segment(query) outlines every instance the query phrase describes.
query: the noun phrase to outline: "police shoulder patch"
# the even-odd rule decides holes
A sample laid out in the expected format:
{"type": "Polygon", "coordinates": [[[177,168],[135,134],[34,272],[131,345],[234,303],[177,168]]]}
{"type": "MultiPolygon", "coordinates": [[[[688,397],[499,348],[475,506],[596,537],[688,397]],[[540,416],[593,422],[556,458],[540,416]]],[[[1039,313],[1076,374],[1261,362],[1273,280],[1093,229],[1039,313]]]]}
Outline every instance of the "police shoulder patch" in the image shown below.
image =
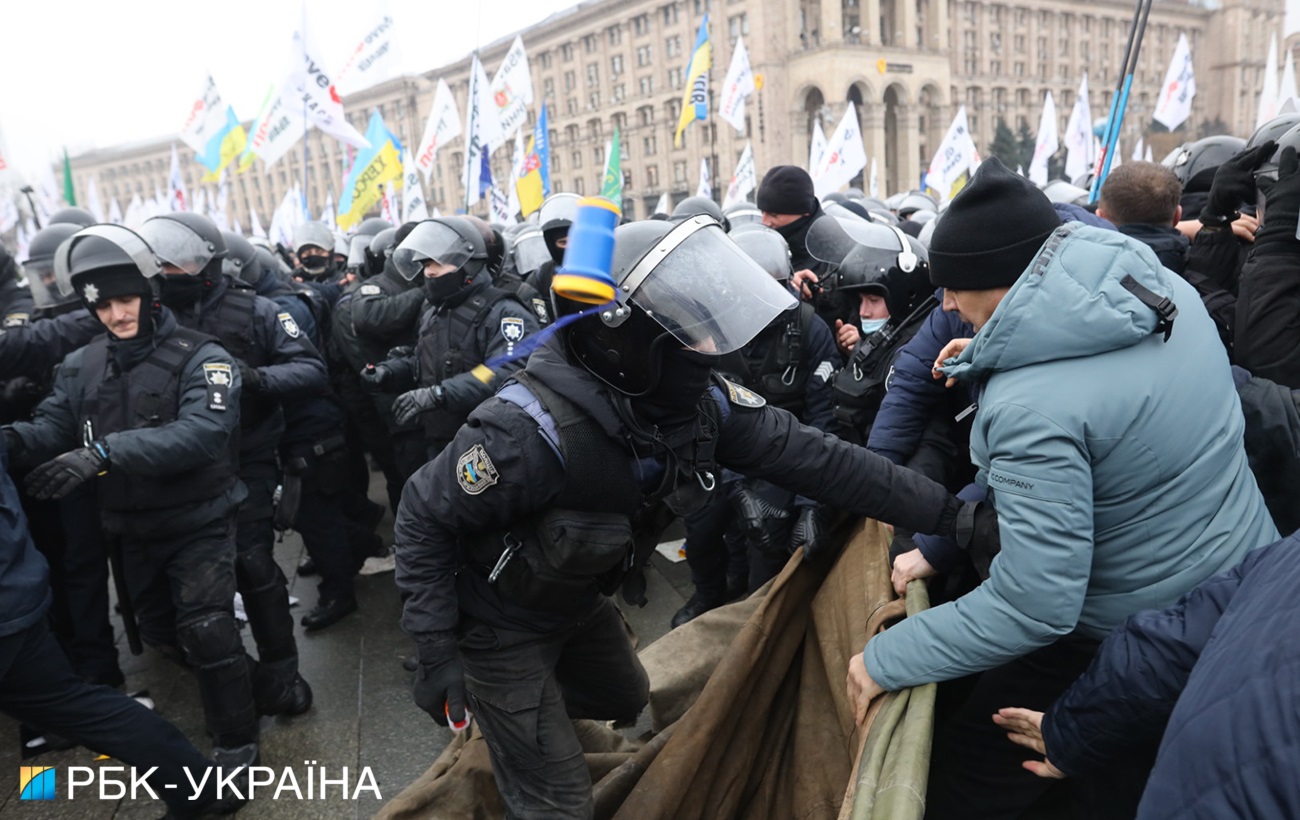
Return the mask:
{"type": "Polygon", "coordinates": [[[292,338],[299,338],[301,332],[292,315],[287,312],[282,312],[277,314],[277,318],[281,326],[288,335],[292,338]]]}
{"type": "Polygon", "coordinates": [[[499,474],[482,444],[475,444],[458,458],[456,467],[458,483],[464,492],[471,495],[480,494],[498,481],[499,474]]]}
{"type": "Polygon", "coordinates": [[[359,289],[358,293],[363,296],[378,295],[382,293],[381,289],[378,285],[372,284],[364,284],[359,289]]]}
{"type": "Polygon", "coordinates": [[[3,327],[8,328],[24,327],[30,324],[30,314],[23,312],[16,312],[5,315],[3,322],[3,327]]]}
{"type": "Polygon", "coordinates": [[[532,298],[531,302],[534,312],[541,324],[545,325],[550,323],[549,310],[546,301],[541,298],[532,298]]]}
{"type": "Polygon", "coordinates": [[[232,365],[226,363],[214,362],[203,364],[204,377],[207,384],[208,409],[216,411],[225,411],[229,405],[228,396],[229,389],[233,383],[233,370],[232,365]]]}
{"type": "Polygon", "coordinates": [[[500,324],[502,336],[511,344],[516,343],[524,337],[525,331],[525,325],[522,318],[510,317],[503,317],[500,324]]]}
{"type": "Polygon", "coordinates": [[[744,408],[760,408],[766,404],[765,398],[759,394],[724,377],[720,377],[727,391],[729,401],[734,405],[744,408]]]}

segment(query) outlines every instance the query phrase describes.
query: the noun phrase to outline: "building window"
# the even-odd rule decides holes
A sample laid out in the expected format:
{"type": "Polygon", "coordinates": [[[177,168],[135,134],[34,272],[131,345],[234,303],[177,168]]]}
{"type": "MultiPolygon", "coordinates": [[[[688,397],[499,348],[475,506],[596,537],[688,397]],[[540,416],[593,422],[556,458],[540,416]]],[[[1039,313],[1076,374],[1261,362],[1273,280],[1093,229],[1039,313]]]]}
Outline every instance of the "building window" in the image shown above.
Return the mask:
{"type": "Polygon", "coordinates": [[[635,36],[642,36],[648,34],[650,30],[650,19],[648,14],[642,14],[633,18],[632,23],[635,36]]]}
{"type": "Polygon", "coordinates": [[[613,126],[617,128],[621,131],[625,131],[627,127],[627,119],[626,114],[622,112],[617,112],[612,117],[613,126]]]}
{"type": "Polygon", "coordinates": [[[552,57],[550,51],[544,52],[540,55],[540,62],[542,67],[549,69],[552,65],[552,57]]]}
{"type": "Polygon", "coordinates": [[[570,97],[566,101],[566,113],[570,116],[576,116],[578,113],[578,103],[576,98],[570,97]]]}
{"type": "Polygon", "coordinates": [[[992,32],[990,35],[990,49],[995,53],[1000,53],[1001,51],[1002,43],[1001,34],[998,32],[992,32]]]}
{"type": "Polygon", "coordinates": [[[585,53],[592,54],[596,52],[597,48],[597,39],[595,35],[588,34],[584,36],[582,40],[585,53]]]}
{"type": "Polygon", "coordinates": [[[653,94],[653,80],[652,76],[646,76],[639,79],[640,92],[642,96],[649,96],[653,94]]]}
{"type": "Polygon", "coordinates": [[[658,178],[657,166],[651,165],[646,167],[646,185],[650,188],[657,188],[659,183],[658,178]]]}
{"type": "Polygon", "coordinates": [[[1015,76],[1020,77],[1025,77],[1025,63],[1022,61],[1017,61],[1014,65],[1015,76]]]}
{"type": "Polygon", "coordinates": [[[678,23],[678,9],[675,2],[662,7],[662,18],[664,26],[669,26],[678,23]]]}
{"type": "Polygon", "coordinates": [[[624,70],[623,55],[614,55],[610,57],[611,75],[616,76],[622,74],[624,70]]]}
{"type": "Polygon", "coordinates": [[[621,44],[622,38],[622,31],[621,26],[617,25],[607,28],[607,38],[609,46],[616,46],[621,44]]]}
{"type": "Polygon", "coordinates": [[[564,74],[564,89],[567,91],[572,91],[576,86],[576,77],[574,71],[566,71],[564,74]]]}
{"type": "Polygon", "coordinates": [[[582,167],[581,152],[576,150],[571,153],[571,164],[574,169],[579,169],[582,167]]]}
{"type": "Polygon", "coordinates": [[[599,91],[594,91],[589,93],[588,102],[589,109],[594,110],[600,108],[600,95],[599,91]]]}
{"type": "Polygon", "coordinates": [[[667,57],[674,57],[679,56],[682,52],[681,39],[680,35],[675,35],[665,40],[665,53],[667,57]]]}
{"type": "Polygon", "coordinates": [[[551,172],[557,172],[562,170],[562,156],[557,152],[551,155],[551,172]]]}
{"type": "Polygon", "coordinates": [[[710,0],[693,0],[694,12],[695,16],[700,16],[708,12],[710,7],[710,0]]]}
{"type": "Polygon", "coordinates": [[[561,57],[564,62],[570,62],[573,58],[573,47],[571,43],[566,43],[560,46],[561,57]]]}
{"type": "Polygon", "coordinates": [[[598,146],[593,149],[593,163],[595,167],[603,167],[605,162],[605,154],[603,146],[598,146]]]}
{"type": "Polygon", "coordinates": [[[648,45],[644,45],[637,48],[637,66],[642,67],[649,66],[652,61],[652,47],[648,45]]]}
{"type": "Polygon", "coordinates": [[[736,41],[740,36],[749,34],[749,26],[747,13],[728,17],[728,33],[731,45],[735,45],[736,41]]]}
{"type": "Polygon", "coordinates": [[[597,64],[591,63],[586,66],[586,80],[589,87],[599,86],[599,69],[597,64]]]}
{"type": "Polygon", "coordinates": [[[654,110],[653,106],[644,106],[637,109],[638,122],[643,127],[652,125],[654,120],[654,110]]]}
{"type": "Polygon", "coordinates": [[[679,160],[673,162],[673,177],[675,186],[687,183],[687,162],[679,160]]]}
{"type": "Polygon", "coordinates": [[[643,138],[643,156],[654,156],[657,152],[657,144],[655,135],[651,135],[643,138]]]}
{"type": "Polygon", "coordinates": [[[593,139],[599,139],[602,135],[603,129],[601,120],[597,119],[593,119],[588,121],[589,136],[593,139]]]}
{"type": "Polygon", "coordinates": [[[579,177],[574,179],[573,188],[574,188],[573,192],[581,196],[585,194],[583,179],[579,177]]]}
{"type": "Polygon", "coordinates": [[[612,86],[611,94],[613,101],[620,102],[624,100],[626,95],[625,84],[619,83],[612,86]]]}
{"type": "Polygon", "coordinates": [[[544,78],[543,85],[543,96],[549,99],[553,99],[555,93],[554,82],[553,78],[544,78]]]}
{"type": "Polygon", "coordinates": [[[668,87],[673,90],[677,90],[681,88],[683,83],[684,71],[681,67],[668,70],[668,87]]]}
{"type": "Polygon", "coordinates": [[[565,137],[566,143],[572,144],[577,142],[579,138],[579,129],[577,125],[568,125],[565,129],[565,137]]]}
{"type": "Polygon", "coordinates": [[[679,99],[672,99],[667,104],[668,122],[675,125],[679,120],[681,109],[681,103],[679,99]]]}

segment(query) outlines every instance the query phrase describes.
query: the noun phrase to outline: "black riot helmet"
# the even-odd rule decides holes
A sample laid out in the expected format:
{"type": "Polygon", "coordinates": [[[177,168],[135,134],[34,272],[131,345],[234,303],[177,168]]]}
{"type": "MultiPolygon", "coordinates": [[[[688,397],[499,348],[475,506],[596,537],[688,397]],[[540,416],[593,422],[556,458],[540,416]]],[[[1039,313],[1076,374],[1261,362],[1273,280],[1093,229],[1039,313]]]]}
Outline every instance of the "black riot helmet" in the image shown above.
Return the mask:
{"type": "Polygon", "coordinates": [[[673,210],[669,220],[680,222],[690,217],[703,214],[709,216],[722,225],[724,230],[729,230],[730,226],[727,218],[718,204],[708,197],[700,196],[692,196],[681,201],[673,210]]]}
{"type": "Polygon", "coordinates": [[[487,266],[488,254],[481,233],[473,223],[462,217],[442,217],[418,223],[393,251],[392,260],[399,273],[410,282],[423,282],[426,298],[431,304],[440,305],[454,298],[457,293],[472,283],[475,277],[487,266]],[[453,268],[450,272],[437,276],[425,276],[424,271],[427,262],[433,262],[453,268]]]}
{"type": "Polygon", "coordinates": [[[391,256],[398,243],[397,237],[398,229],[389,227],[371,237],[365,252],[366,261],[365,266],[365,276],[370,277],[382,273],[386,262],[391,256]]]}
{"type": "Polygon", "coordinates": [[[1300,112],[1292,112],[1277,116],[1259,126],[1247,141],[1244,147],[1248,149],[1256,147],[1266,142],[1279,140],[1283,134],[1300,124],[1300,112]]]}
{"type": "Polygon", "coordinates": [[[92,310],[106,299],[121,296],[140,296],[142,301],[139,319],[138,336],[151,335],[161,308],[157,302],[158,286],[163,276],[161,262],[143,238],[129,229],[119,225],[97,224],[80,230],[57,247],[54,258],[54,275],[60,294],[65,297],[75,295],[92,310]]]}
{"type": "Polygon", "coordinates": [[[928,253],[923,244],[905,234],[896,226],[856,220],[841,220],[823,215],[815,220],[807,234],[807,248],[813,257],[836,266],[835,287],[839,292],[874,292],[884,297],[893,323],[901,322],[934,290],[929,282],[928,253]]]}
{"type": "Polygon", "coordinates": [[[679,222],[645,221],[628,223],[615,228],[611,275],[615,283],[616,301],[596,309],[553,293],[557,313],[568,315],[586,313],[568,327],[566,338],[571,357],[601,380],[624,395],[642,396],[656,389],[664,369],[664,357],[684,350],[711,357],[739,350],[781,313],[797,304],[793,296],[728,237],[718,222],[702,214],[679,222]]]}
{"type": "Polygon", "coordinates": [[[539,211],[538,222],[554,263],[558,266],[563,261],[564,251],[563,243],[567,242],[568,232],[576,216],[579,203],[581,199],[577,194],[563,192],[554,194],[545,199],[539,211]]]}
{"type": "Polygon", "coordinates": [[[207,280],[214,280],[220,276],[221,264],[227,253],[225,241],[220,231],[212,220],[203,215],[191,212],[176,212],[151,218],[141,226],[140,233],[163,264],[179,268],[183,273],[207,280]]]}
{"type": "Polygon", "coordinates": [[[1184,193],[1190,193],[1209,190],[1215,170],[1224,162],[1242,150],[1247,142],[1239,137],[1221,135],[1208,137],[1181,145],[1163,159],[1161,164],[1172,169],[1182,184],[1184,193]]]}
{"type": "Polygon", "coordinates": [[[395,228],[389,221],[379,217],[371,217],[361,221],[348,241],[348,250],[345,268],[351,272],[355,272],[363,278],[374,275],[382,270],[383,260],[378,260],[376,264],[369,254],[370,243],[373,237],[386,230],[395,228]]]}
{"type": "Polygon", "coordinates": [[[91,213],[84,209],[76,207],[68,207],[55,212],[48,220],[47,225],[64,224],[70,224],[81,228],[96,224],[96,220],[91,213]]]}
{"type": "Polygon", "coordinates": [[[363,220],[357,227],[354,232],[355,235],[363,235],[372,237],[384,230],[395,227],[392,223],[387,220],[380,217],[370,217],[363,220]]]}
{"type": "Polygon", "coordinates": [[[222,270],[227,276],[254,286],[260,278],[264,269],[258,258],[257,248],[241,235],[231,231],[221,231],[227,248],[227,254],[222,263],[222,270]]]}
{"type": "Polygon", "coordinates": [[[747,202],[739,202],[727,207],[723,210],[728,226],[728,233],[732,232],[744,225],[762,224],[762,213],[754,204],[747,202]]]}
{"type": "Polygon", "coordinates": [[[526,277],[534,273],[552,258],[541,230],[534,226],[527,226],[515,234],[511,252],[513,259],[515,271],[521,276],[526,277]]]}
{"type": "Polygon", "coordinates": [[[1300,153],[1300,123],[1285,132],[1276,139],[1276,146],[1273,152],[1253,173],[1256,184],[1256,215],[1262,224],[1265,219],[1265,206],[1266,195],[1278,179],[1280,159],[1284,150],[1290,148],[1300,153]]]}
{"type": "Polygon", "coordinates": [[[790,252],[787,241],[778,232],[760,224],[746,224],[741,226],[733,227],[729,234],[733,241],[764,270],[780,283],[789,282],[793,272],[790,252]]]}
{"type": "Polygon", "coordinates": [[[501,272],[506,250],[504,237],[498,230],[481,218],[471,215],[467,215],[459,218],[466,220],[478,230],[483,241],[487,257],[487,262],[486,266],[495,280],[501,272]]]}
{"type": "MultiPolygon", "coordinates": [[[[49,307],[75,300],[75,294],[61,294],[57,286],[54,273],[54,260],[57,248],[80,230],[80,226],[70,223],[49,224],[36,233],[31,240],[28,249],[28,258],[23,266],[34,302],[39,307],[49,307]]],[[[0,261],[0,274],[6,266],[0,261]]],[[[6,255],[0,246],[0,258],[6,255]]]]}

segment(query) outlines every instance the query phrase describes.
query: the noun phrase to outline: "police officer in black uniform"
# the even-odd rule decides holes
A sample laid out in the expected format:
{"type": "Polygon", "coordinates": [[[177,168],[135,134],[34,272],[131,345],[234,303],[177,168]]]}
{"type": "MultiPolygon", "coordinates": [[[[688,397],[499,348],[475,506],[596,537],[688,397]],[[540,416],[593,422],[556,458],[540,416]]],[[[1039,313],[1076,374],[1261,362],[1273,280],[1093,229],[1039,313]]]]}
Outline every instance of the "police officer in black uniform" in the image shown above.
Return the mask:
{"type": "Polygon", "coordinates": [[[249,492],[239,511],[236,538],[238,587],[259,652],[254,687],[260,710],[269,714],[299,715],[311,707],[311,689],[298,672],[298,655],[285,578],[274,558],[273,493],[279,476],[275,454],[285,427],[281,401],[323,394],[329,388],[324,364],[291,315],[249,290],[233,287],[220,268],[227,251],[219,230],[208,218],[193,213],[175,213],[149,219],[140,231],[163,264],[160,298],[182,326],[216,337],[234,358],[242,380],[238,471],[249,492]]]}
{"type": "MultiPolygon", "coordinates": [[[[397,581],[406,598],[403,624],[419,646],[415,702],[440,723],[462,720],[468,705],[484,734],[509,817],[591,817],[590,777],[570,719],[634,719],[648,698],[648,681],[609,593],[620,587],[629,602],[644,602],[642,567],[671,516],[697,510],[718,487],[722,467],[777,481],[810,497],[924,531],[953,532],[960,505],[943,488],[868,452],[806,427],[741,386],[713,379],[717,357],[740,348],[796,300],[730,242],[716,222],[702,215],[676,225],[660,221],[633,223],[616,229],[613,269],[618,305],[590,310],[548,341],[498,394],[479,406],[442,454],[411,477],[396,524],[397,581]]],[[[561,316],[587,307],[556,296],[561,316]]]]}
{"type": "Polygon", "coordinates": [[[549,303],[536,288],[517,274],[507,269],[508,263],[507,243],[502,233],[493,226],[480,218],[472,215],[462,217],[472,223],[479,231],[483,239],[488,255],[487,267],[493,285],[514,295],[518,301],[531,309],[540,326],[547,326],[551,322],[549,303]]]}
{"type": "Polygon", "coordinates": [[[18,278],[19,270],[11,252],[0,243],[0,329],[7,329],[29,325],[34,305],[31,292],[19,284],[18,278]]]}
{"type": "Polygon", "coordinates": [[[423,423],[429,459],[442,450],[474,408],[493,393],[502,376],[522,366],[522,360],[507,362],[492,372],[483,364],[498,357],[510,357],[524,337],[539,330],[533,313],[508,292],[493,286],[487,269],[488,253],[479,230],[467,220],[459,217],[447,217],[420,222],[393,252],[393,261],[399,272],[411,280],[421,278],[428,308],[422,317],[417,344],[412,357],[389,361],[364,377],[381,389],[402,389],[392,408],[398,424],[419,420],[423,423]]]}
{"type": "Polygon", "coordinates": [[[581,198],[575,194],[566,192],[554,193],[545,199],[538,213],[538,223],[541,228],[544,241],[551,259],[539,266],[528,280],[539,293],[549,294],[551,290],[551,282],[557,266],[562,262],[567,244],[569,231],[577,212],[578,204],[581,198]]]}
{"type": "Polygon", "coordinates": [[[117,225],[96,225],[81,231],[59,249],[55,270],[64,293],[76,292],[108,331],[63,361],[50,397],[41,403],[33,422],[18,422],[4,432],[12,456],[31,464],[52,457],[30,472],[25,485],[34,498],[60,498],[87,482],[95,483],[103,527],[120,549],[122,576],[144,640],[163,647],[178,644],[195,670],[216,760],[225,766],[250,765],[257,760],[258,718],[253,699],[249,662],[234,619],[235,559],[233,513],[247,492],[236,471],[241,379],[237,363],[212,337],[181,327],[156,298],[162,265],[139,235],[117,225]]]}
{"type": "MultiPolygon", "coordinates": [[[[764,480],[723,472],[724,493],[716,493],[702,509],[686,518],[686,552],[695,592],[671,619],[674,629],[744,592],[756,589],[775,575],[797,547],[804,546],[806,558],[825,545],[830,515],[819,511],[815,503],[764,480]]],[[[830,378],[842,364],[829,330],[808,303],[801,303],[780,314],[741,349],[723,356],[715,370],[763,397],[771,405],[789,411],[803,424],[828,433],[831,427],[830,378]]],[[[779,234],[758,224],[730,233],[736,244],[774,279],[787,288],[792,272],[788,246],[779,234]]]]}

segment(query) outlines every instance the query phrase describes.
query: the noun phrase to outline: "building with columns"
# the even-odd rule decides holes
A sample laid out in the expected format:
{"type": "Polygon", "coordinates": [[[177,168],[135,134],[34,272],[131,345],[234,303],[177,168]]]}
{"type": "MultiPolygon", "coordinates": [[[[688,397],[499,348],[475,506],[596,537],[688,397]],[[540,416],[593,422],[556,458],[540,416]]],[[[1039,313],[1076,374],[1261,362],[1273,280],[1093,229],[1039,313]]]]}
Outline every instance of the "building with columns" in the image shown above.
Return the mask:
{"type": "MultiPolygon", "coordinates": [[[[856,106],[869,157],[878,162],[882,195],[916,187],[958,107],[965,104],[974,141],[986,155],[1000,118],[1014,131],[1023,123],[1036,130],[1045,92],[1052,91],[1063,130],[1084,70],[1089,73],[1093,117],[1107,116],[1135,5],[1117,0],[1098,0],[1084,5],[1058,0],[586,0],[521,32],[529,56],[537,105],[544,100],[549,112],[553,189],[598,194],[605,164],[604,147],[617,125],[622,138],[625,206],[629,216],[646,217],[664,191],[676,202],[695,192],[702,161],[711,165],[715,197],[720,199],[747,139],[752,143],[758,174],[776,164],[806,165],[814,120],[830,135],[851,100],[856,106]],[[743,36],[762,88],[748,100],[745,134],[717,118],[689,124],[681,148],[673,145],[686,68],[697,29],[707,11],[713,48],[712,89],[720,87],[738,37],[743,36]]],[[[1283,28],[1284,0],[1154,0],[1132,89],[1121,145],[1125,157],[1140,135],[1155,147],[1156,159],[1178,143],[1216,129],[1246,136],[1252,130],[1269,37],[1283,28]],[[1197,90],[1191,119],[1175,134],[1148,133],[1155,100],[1180,32],[1191,42],[1197,90]]],[[[268,169],[259,160],[248,173],[232,175],[229,215],[247,228],[252,208],[264,224],[292,184],[303,182],[314,215],[331,195],[337,203],[349,157],[347,147],[313,130],[298,147],[268,169]]],[[[417,147],[439,78],[446,79],[464,117],[470,58],[422,74],[396,79],[343,98],[348,117],[362,132],[373,109],[412,150],[417,147]]],[[[173,138],[94,151],[71,158],[76,190],[81,200],[92,175],[105,206],[114,197],[125,211],[132,194],[147,198],[166,186],[173,138]]],[[[441,149],[425,191],[429,204],[447,214],[465,206],[461,177],[465,142],[459,137],[441,149]]],[[[489,75],[497,69],[513,35],[479,49],[489,75]]],[[[493,152],[494,177],[501,183],[509,178],[511,147],[493,152]]],[[[201,165],[183,160],[188,189],[200,188],[201,165]]],[[[470,211],[486,214],[484,201],[470,211]]]]}

